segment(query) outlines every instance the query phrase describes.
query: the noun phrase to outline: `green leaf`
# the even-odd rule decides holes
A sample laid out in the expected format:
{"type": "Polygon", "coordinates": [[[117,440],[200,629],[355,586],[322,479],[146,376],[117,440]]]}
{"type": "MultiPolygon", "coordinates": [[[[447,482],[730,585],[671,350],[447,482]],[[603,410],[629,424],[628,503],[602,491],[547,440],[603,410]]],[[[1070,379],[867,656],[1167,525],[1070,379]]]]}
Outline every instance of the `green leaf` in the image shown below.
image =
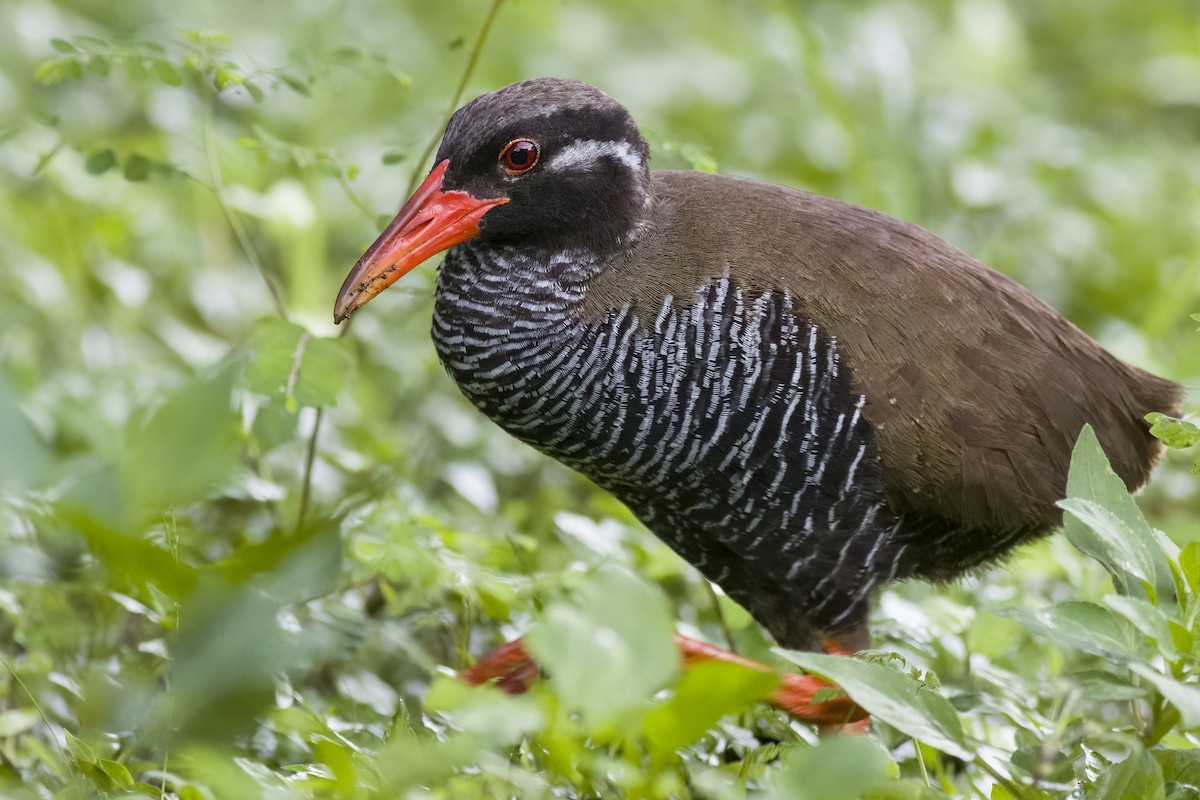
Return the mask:
{"type": "Polygon", "coordinates": [[[300,326],[271,318],[256,325],[251,340],[251,361],[247,370],[247,379],[251,390],[284,400],[289,411],[295,412],[301,406],[326,406],[335,404],[351,365],[351,356],[346,344],[339,339],[314,337],[300,326]]]}
{"type": "Polygon", "coordinates": [[[34,74],[34,79],[45,84],[53,84],[68,78],[80,78],[82,74],[82,68],[77,56],[72,55],[45,61],[36,68],[34,74]]]}
{"type": "Polygon", "coordinates": [[[121,466],[122,481],[131,514],[153,516],[202,499],[230,474],[240,457],[237,419],[231,405],[234,370],[226,365],[214,374],[195,379],[172,395],[140,425],[131,430],[121,466]]]}
{"type": "Polygon", "coordinates": [[[1157,748],[1150,752],[1161,768],[1167,787],[1167,800],[1193,800],[1200,795],[1200,750],[1194,749],[1184,750],[1157,748]],[[1171,794],[1171,783],[1190,789],[1190,793],[1171,794]]]}
{"type": "Polygon", "coordinates": [[[1128,665],[1131,670],[1151,683],[1162,696],[1178,710],[1184,728],[1191,731],[1200,727],[1200,682],[1184,683],[1162,674],[1147,666],[1137,663],[1128,665]]]}
{"type": "Polygon", "coordinates": [[[997,613],[1016,619],[1030,631],[1058,643],[1094,654],[1116,659],[1123,662],[1138,656],[1137,648],[1109,611],[1094,603],[1083,601],[1067,601],[1047,608],[1031,611],[1023,609],[997,609],[997,613]]]}
{"type": "Polygon", "coordinates": [[[966,741],[957,712],[949,702],[934,690],[923,687],[910,677],[888,666],[841,656],[783,650],[778,650],[781,655],[806,670],[841,686],[854,701],[873,715],[915,739],[962,759],[972,760],[975,756],[966,741]]]}
{"type": "Polygon", "coordinates": [[[1143,582],[1152,583],[1155,573],[1155,551],[1152,545],[1153,536],[1148,526],[1142,531],[1135,531],[1114,512],[1097,502],[1078,498],[1067,498],[1057,504],[1076,519],[1088,526],[1103,543],[1103,556],[1101,560],[1110,568],[1130,573],[1143,582]]]}
{"type": "Polygon", "coordinates": [[[454,729],[478,735],[493,745],[508,746],[516,744],[523,738],[543,728],[545,724],[545,715],[534,698],[528,695],[516,697],[507,695],[492,687],[472,687],[456,679],[442,676],[435,679],[426,696],[425,703],[428,708],[440,712],[454,729]]]}
{"type": "Polygon", "coordinates": [[[0,372],[0,440],[3,444],[3,455],[0,459],[0,488],[17,486],[26,487],[37,484],[47,468],[48,454],[45,445],[17,404],[16,398],[6,378],[0,372]]]}
{"type": "Polygon", "coordinates": [[[219,67],[215,71],[213,79],[213,84],[216,89],[221,90],[228,86],[237,86],[245,83],[245,78],[234,69],[230,67],[219,67]]]}
{"type": "Polygon", "coordinates": [[[1126,701],[1145,698],[1148,693],[1147,689],[1131,685],[1129,677],[1123,674],[1119,676],[1102,670],[1084,670],[1071,674],[1071,680],[1075,688],[1086,698],[1098,701],[1126,701]]]}
{"type": "Polygon", "coordinates": [[[98,762],[99,769],[117,786],[126,789],[134,787],[135,782],[132,775],[126,766],[116,761],[106,759],[103,759],[98,762]]]}
{"type": "Polygon", "coordinates": [[[1159,412],[1153,412],[1146,415],[1145,419],[1152,423],[1150,433],[1161,440],[1167,447],[1180,449],[1190,447],[1200,442],[1200,426],[1188,421],[1172,417],[1159,412]]]}
{"type": "Polygon", "coordinates": [[[156,80],[165,85],[173,87],[181,86],[183,79],[182,74],[175,64],[168,60],[164,59],[155,59],[150,64],[150,73],[156,80]]]}
{"type": "Polygon", "coordinates": [[[1015,751],[1011,759],[1013,766],[1032,777],[1037,784],[1047,782],[1062,784],[1074,784],[1075,768],[1074,759],[1066,752],[1043,741],[1022,746],[1015,751]]]}
{"type": "Polygon", "coordinates": [[[1192,541],[1182,548],[1178,560],[1179,565],[1185,580],[1193,595],[1200,595],[1200,541],[1192,541]]]}
{"type": "Polygon", "coordinates": [[[98,55],[92,55],[86,59],[85,64],[88,73],[100,78],[105,78],[111,73],[111,62],[107,57],[98,55]]]}
{"type": "Polygon", "coordinates": [[[83,537],[93,555],[118,580],[143,590],[152,585],[172,598],[183,597],[195,587],[198,575],[194,568],[182,562],[166,549],[117,528],[105,525],[83,511],[74,509],[63,509],[60,513],[64,521],[83,537]]]}
{"type": "Polygon", "coordinates": [[[153,162],[139,154],[134,154],[125,161],[123,168],[123,174],[126,180],[133,182],[137,182],[145,180],[149,175],[153,162]]]}
{"type": "Polygon", "coordinates": [[[19,735],[28,731],[38,724],[40,717],[35,711],[21,709],[11,709],[0,712],[0,736],[5,738],[19,735]]]}
{"type": "Polygon", "coordinates": [[[1134,744],[1133,752],[1123,760],[1109,766],[1101,772],[1086,790],[1085,797],[1089,800],[1165,800],[1165,792],[1162,771],[1155,759],[1138,744],[1134,744]]]}
{"type": "MultiPolygon", "coordinates": [[[[791,747],[786,751],[779,769],[773,770],[766,783],[764,797],[773,800],[858,800],[865,797],[877,797],[871,790],[884,784],[893,784],[891,757],[878,741],[870,738],[845,736],[822,739],[818,746],[791,747]]],[[[918,794],[903,796],[922,797],[918,794]]]]}
{"type": "Polygon", "coordinates": [[[1139,598],[1113,594],[1105,597],[1103,601],[1108,608],[1128,621],[1151,642],[1155,644],[1160,652],[1171,661],[1180,657],[1175,648],[1168,617],[1156,606],[1139,598]]]}
{"type": "Polygon", "coordinates": [[[1168,569],[1161,559],[1153,533],[1122,481],[1112,469],[1091,427],[1084,426],[1073,452],[1067,487],[1068,498],[1057,504],[1068,512],[1064,517],[1064,527],[1069,541],[1079,550],[1101,562],[1110,573],[1121,592],[1128,595],[1136,592],[1136,583],[1142,583],[1154,601],[1158,596],[1173,597],[1174,590],[1168,569]]]}
{"type": "Polygon", "coordinates": [[[60,38],[52,38],[50,41],[51,46],[57,51],[61,53],[73,53],[78,52],[78,48],[69,42],[60,38]]]}
{"type": "Polygon", "coordinates": [[[98,760],[92,748],[85,742],[72,734],[68,732],[64,731],[65,736],[69,751],[74,761],[78,764],[97,764],[98,760]]]}
{"type": "Polygon", "coordinates": [[[104,149],[91,154],[85,162],[85,168],[88,173],[94,175],[100,175],[117,165],[117,159],[115,153],[110,149],[104,149]]]}
{"type": "Polygon", "coordinates": [[[307,84],[303,81],[291,75],[284,74],[280,76],[280,80],[291,89],[301,95],[306,97],[310,95],[310,90],[307,84]]]}
{"type": "Polygon", "coordinates": [[[524,638],[530,652],[547,670],[549,683],[566,707],[577,709],[593,732],[610,727],[637,711],[647,709],[654,694],[665,687],[678,670],[680,658],[674,640],[672,620],[666,600],[660,591],[623,570],[608,565],[587,576],[576,597],[554,603],[535,627],[524,638]]]}
{"type": "Polygon", "coordinates": [[[647,714],[643,722],[644,734],[659,754],[669,754],[699,739],[724,716],[744,710],[748,706],[766,697],[780,682],[779,676],[772,672],[754,669],[734,663],[714,661],[697,664],[685,673],[672,697],[647,714]]]}

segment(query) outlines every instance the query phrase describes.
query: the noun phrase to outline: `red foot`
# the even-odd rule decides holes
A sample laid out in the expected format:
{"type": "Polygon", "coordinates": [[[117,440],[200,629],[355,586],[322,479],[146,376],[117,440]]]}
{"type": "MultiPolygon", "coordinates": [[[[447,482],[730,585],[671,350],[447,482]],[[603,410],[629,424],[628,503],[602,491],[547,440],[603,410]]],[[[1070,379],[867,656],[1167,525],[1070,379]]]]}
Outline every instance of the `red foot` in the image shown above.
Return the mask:
{"type": "MultiPolygon", "coordinates": [[[[798,719],[815,724],[824,732],[840,730],[844,732],[865,733],[868,725],[867,713],[845,695],[816,703],[811,702],[818,691],[838,687],[815,676],[786,674],[781,676],[781,686],[766,699],[769,703],[798,719]]],[[[539,674],[539,667],[529,656],[520,640],[515,640],[492,651],[462,673],[461,678],[470,685],[479,685],[495,679],[497,687],[510,694],[520,694],[527,690],[539,674]]],[[[774,671],[771,667],[703,642],[676,635],[675,640],[681,652],[685,669],[702,661],[716,660],[739,664],[748,668],[764,671],[774,671]]],[[[851,655],[832,640],[825,640],[826,653],[846,656],[851,655]]]]}
{"type": "MultiPolygon", "coordinates": [[[[837,689],[835,685],[815,676],[784,674],[781,678],[781,686],[766,699],[770,704],[800,720],[816,724],[825,733],[865,720],[868,714],[845,695],[816,703],[812,702],[817,692],[823,689],[837,689]]],[[[765,671],[774,671],[771,667],[703,642],[676,635],[675,639],[683,655],[685,668],[704,660],[717,660],[739,664],[748,668],[765,671]]],[[[847,656],[852,655],[831,639],[826,639],[825,650],[831,654],[847,656]]],[[[857,727],[857,732],[865,732],[866,724],[857,727]]]]}
{"type": "Polygon", "coordinates": [[[540,669],[536,662],[531,659],[524,647],[522,642],[518,639],[503,645],[490,652],[461,674],[462,680],[471,685],[480,685],[495,678],[497,687],[509,694],[520,694],[526,691],[538,676],[540,669]]]}

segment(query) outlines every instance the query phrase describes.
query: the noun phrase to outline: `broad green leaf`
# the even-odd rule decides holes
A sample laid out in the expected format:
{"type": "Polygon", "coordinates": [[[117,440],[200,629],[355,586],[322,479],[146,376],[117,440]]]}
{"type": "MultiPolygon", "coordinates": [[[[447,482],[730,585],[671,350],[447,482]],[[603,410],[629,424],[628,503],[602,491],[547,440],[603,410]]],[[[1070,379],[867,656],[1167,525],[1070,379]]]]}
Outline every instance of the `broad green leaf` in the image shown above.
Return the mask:
{"type": "Polygon", "coordinates": [[[1155,573],[1155,551],[1152,545],[1154,536],[1147,525],[1143,531],[1136,532],[1111,510],[1094,501],[1077,498],[1067,498],[1058,503],[1067,513],[1087,526],[1102,542],[1102,555],[1100,559],[1111,571],[1114,566],[1120,571],[1129,573],[1144,583],[1152,584],[1155,573]]]}
{"type": "Polygon", "coordinates": [[[1159,651],[1171,661],[1179,657],[1175,649],[1168,617],[1155,605],[1135,597],[1112,594],[1103,599],[1104,604],[1111,610],[1128,621],[1140,632],[1156,645],[1159,651]]]}
{"type": "Polygon", "coordinates": [[[17,404],[15,395],[4,375],[0,373],[0,441],[3,445],[0,449],[0,489],[13,486],[26,487],[37,484],[46,468],[48,457],[45,446],[17,404]]]}
{"type": "Polygon", "coordinates": [[[1084,426],[1073,452],[1067,487],[1067,498],[1058,505],[1068,512],[1064,517],[1064,528],[1069,540],[1075,547],[1104,564],[1123,594],[1135,594],[1137,581],[1147,585],[1150,591],[1165,598],[1174,595],[1172,579],[1160,554],[1152,531],[1122,481],[1112,469],[1091,427],[1084,426]]]}
{"type": "Polygon", "coordinates": [[[875,797],[869,790],[891,781],[893,767],[890,756],[880,743],[871,738],[843,736],[824,739],[816,747],[800,746],[789,748],[783,757],[781,767],[772,772],[766,783],[764,797],[773,800],[857,800],[864,797],[875,797]]]}
{"type": "Polygon", "coordinates": [[[1123,674],[1119,676],[1102,670],[1085,670],[1071,674],[1072,683],[1082,696],[1091,700],[1104,701],[1125,701],[1144,698],[1149,693],[1146,688],[1132,685],[1129,678],[1123,674]]]}
{"type": "Polygon", "coordinates": [[[1150,752],[1160,766],[1167,789],[1167,800],[1196,800],[1200,795],[1200,750],[1195,749],[1187,750],[1156,748],[1150,752]],[[1185,790],[1172,795],[1172,783],[1185,790]]]}
{"type": "Polygon", "coordinates": [[[64,509],[60,513],[64,520],[86,540],[90,551],[116,578],[142,588],[152,585],[171,597],[182,597],[195,587],[197,578],[195,568],[181,562],[168,551],[154,543],[105,525],[82,511],[64,509]]]}
{"type": "Polygon", "coordinates": [[[175,87],[182,85],[182,75],[176,66],[170,61],[163,59],[155,59],[150,66],[150,71],[154,78],[165,85],[175,87]]]}
{"type": "Polygon", "coordinates": [[[1200,541],[1194,541],[1189,543],[1181,550],[1178,561],[1185,580],[1193,595],[1200,595],[1200,541]]]}
{"type": "Polygon", "coordinates": [[[234,370],[225,365],[211,375],[195,379],[178,390],[141,425],[135,425],[130,433],[121,466],[121,475],[130,514],[153,516],[203,499],[222,481],[228,477],[240,458],[237,420],[231,405],[234,370]]]}
{"type": "Polygon", "coordinates": [[[1200,682],[1184,683],[1162,674],[1147,666],[1137,663],[1128,665],[1131,670],[1151,683],[1160,694],[1179,711],[1183,728],[1190,730],[1200,728],[1200,682]]]}
{"type": "Polygon", "coordinates": [[[785,650],[778,650],[781,655],[806,670],[841,686],[853,700],[873,715],[912,737],[958,758],[971,760],[975,757],[965,738],[958,715],[951,704],[934,690],[923,687],[903,673],[882,664],[870,663],[847,657],[785,650]]]}
{"type": "Polygon", "coordinates": [[[57,51],[61,53],[71,53],[78,52],[77,48],[69,42],[60,38],[52,38],[50,41],[51,46],[57,51]]]}
{"type": "Polygon", "coordinates": [[[1035,782],[1068,785],[1074,783],[1075,769],[1074,760],[1069,753],[1058,747],[1048,747],[1045,741],[1037,741],[1036,743],[1023,745],[1014,752],[1011,758],[1012,765],[1020,771],[1033,778],[1035,782]]]}
{"type": "Polygon", "coordinates": [[[81,739],[68,732],[64,731],[69,753],[77,764],[94,764],[98,763],[98,759],[91,747],[81,739]]]}
{"type": "Polygon", "coordinates": [[[251,361],[246,373],[251,390],[282,399],[287,408],[294,412],[301,406],[325,406],[335,404],[344,383],[351,361],[349,351],[343,342],[337,339],[315,337],[299,326],[272,318],[256,325],[251,342],[251,361]]]}
{"type": "Polygon", "coordinates": [[[26,732],[39,723],[40,717],[35,711],[23,709],[11,709],[0,712],[0,737],[11,737],[26,732]]]}
{"type": "Polygon", "coordinates": [[[85,64],[88,73],[97,77],[104,78],[110,74],[112,65],[108,58],[100,55],[92,55],[86,59],[85,64]]]}
{"type": "Polygon", "coordinates": [[[184,736],[222,742],[254,726],[259,715],[273,703],[276,678],[285,671],[298,668],[325,650],[327,658],[343,646],[332,631],[299,635],[285,629],[280,615],[291,604],[330,590],[338,566],[329,559],[341,549],[331,536],[312,536],[306,539],[298,537],[296,549],[269,571],[241,584],[233,584],[214,571],[205,575],[198,588],[179,605],[180,634],[171,640],[167,691],[156,697],[149,738],[184,736]]]}
{"type": "Polygon", "coordinates": [[[117,786],[125,789],[132,788],[134,784],[134,780],[132,775],[127,767],[119,762],[107,759],[103,759],[98,762],[99,769],[117,786]]]}
{"type": "Polygon", "coordinates": [[[115,153],[110,149],[103,149],[92,154],[85,160],[85,168],[87,172],[93,175],[100,175],[117,165],[117,159],[115,153]]]}
{"type": "Polygon", "coordinates": [[[535,699],[527,695],[515,697],[507,695],[493,687],[472,687],[456,679],[442,676],[436,679],[430,687],[425,699],[426,707],[441,713],[454,729],[477,735],[496,746],[512,746],[524,737],[545,727],[545,715],[535,699]]]}
{"type": "Polygon", "coordinates": [[[734,663],[714,661],[699,664],[686,671],[671,698],[647,714],[643,722],[643,728],[647,738],[660,754],[669,754],[698,739],[723,716],[741,711],[751,704],[766,697],[780,682],[779,676],[772,672],[757,670],[734,663]]]}
{"type": "Polygon", "coordinates": [[[150,160],[139,154],[133,154],[124,163],[122,172],[125,179],[134,182],[146,180],[153,164],[150,160]]]}
{"type": "Polygon", "coordinates": [[[1135,744],[1133,751],[1128,757],[1103,769],[1085,792],[1086,800],[1165,800],[1165,792],[1162,771],[1155,759],[1139,745],[1135,744]]]}
{"type": "Polygon", "coordinates": [[[1021,609],[998,609],[997,612],[1018,620],[1030,631],[1053,641],[1091,653],[1124,661],[1138,655],[1137,648],[1109,611],[1098,605],[1084,601],[1067,601],[1050,607],[1033,611],[1021,609]]]}
{"type": "Polygon", "coordinates": [[[313,754],[318,761],[328,766],[334,777],[334,789],[337,795],[344,797],[353,797],[357,786],[356,771],[354,765],[353,750],[344,743],[322,736],[312,743],[313,754]]]}
{"type": "Polygon", "coordinates": [[[530,651],[547,671],[549,681],[566,707],[578,709],[593,731],[610,726],[635,711],[647,708],[652,696],[667,685],[679,669],[680,658],[673,638],[674,634],[669,608],[661,592],[621,569],[606,566],[589,575],[575,598],[554,603],[543,618],[524,639],[530,651]]]}

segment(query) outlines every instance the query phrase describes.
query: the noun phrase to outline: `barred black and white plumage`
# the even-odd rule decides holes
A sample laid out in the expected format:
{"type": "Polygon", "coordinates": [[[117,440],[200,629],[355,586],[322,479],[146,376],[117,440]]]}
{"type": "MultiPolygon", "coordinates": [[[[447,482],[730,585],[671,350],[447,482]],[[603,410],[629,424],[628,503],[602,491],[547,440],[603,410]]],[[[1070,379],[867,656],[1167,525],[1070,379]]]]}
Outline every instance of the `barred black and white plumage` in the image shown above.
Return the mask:
{"type": "Polygon", "coordinates": [[[901,577],[950,578],[1058,525],[1071,447],[1084,424],[1091,424],[1130,490],[1143,484],[1161,449],[1140,418],[1150,410],[1174,411],[1180,387],[1118,361],[1029,292],[913,224],[839,201],[752,181],[692,172],[649,172],[647,146],[626,110],[598,89],[573,81],[541,79],[519,83],[476,99],[453,115],[437,156],[437,168],[346,279],[334,313],[341,320],[431,253],[450,248],[438,280],[433,335],[441,360],[470,401],[514,436],[573,467],[619,497],[648,527],[741,603],[785,646],[814,647],[829,633],[853,648],[867,645],[866,603],[874,588],[901,577]]]}
{"type": "Polygon", "coordinates": [[[585,287],[600,264],[583,253],[563,253],[543,261],[512,248],[489,250],[466,246],[448,256],[439,277],[432,337],[443,362],[468,399],[508,432],[579,471],[619,497],[662,539],[761,619],[778,618],[771,628],[790,631],[789,642],[809,642],[815,631],[845,632],[862,624],[867,594],[876,584],[896,577],[905,548],[884,536],[898,524],[888,511],[870,428],[861,413],[864,398],[854,394],[833,342],[812,323],[798,317],[787,292],[748,292],[727,277],[698,287],[692,297],[666,297],[654,317],[641,319],[628,304],[591,321],[582,320],[585,287]]]}

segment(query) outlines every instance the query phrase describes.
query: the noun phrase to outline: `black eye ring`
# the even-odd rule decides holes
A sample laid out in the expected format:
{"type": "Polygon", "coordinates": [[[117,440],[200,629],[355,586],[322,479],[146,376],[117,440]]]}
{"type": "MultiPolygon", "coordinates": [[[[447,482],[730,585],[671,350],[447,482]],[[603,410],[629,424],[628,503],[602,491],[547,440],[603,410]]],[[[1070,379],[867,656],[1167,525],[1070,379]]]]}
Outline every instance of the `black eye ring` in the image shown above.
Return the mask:
{"type": "Polygon", "coordinates": [[[502,150],[499,157],[500,164],[509,175],[520,175],[528,172],[537,164],[540,156],[540,149],[536,142],[523,138],[510,141],[502,150]]]}

